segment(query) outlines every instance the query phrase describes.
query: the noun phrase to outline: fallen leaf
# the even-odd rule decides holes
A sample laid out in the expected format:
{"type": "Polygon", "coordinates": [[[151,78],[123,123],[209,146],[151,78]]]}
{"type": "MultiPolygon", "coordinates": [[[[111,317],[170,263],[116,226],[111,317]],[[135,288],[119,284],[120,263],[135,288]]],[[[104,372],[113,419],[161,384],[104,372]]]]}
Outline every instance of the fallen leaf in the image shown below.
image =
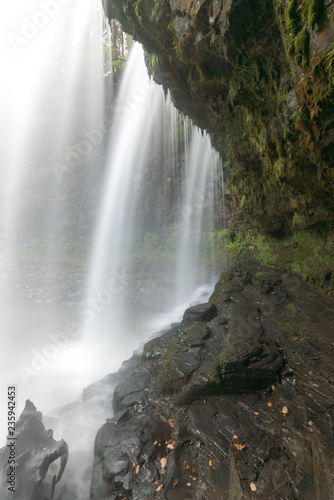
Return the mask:
{"type": "Polygon", "coordinates": [[[157,444],[157,441],[156,441],[152,444],[155,445],[157,444]]]}
{"type": "Polygon", "coordinates": [[[271,388],[274,392],[275,389],[275,385],[272,385],[271,388]]]}
{"type": "Polygon", "coordinates": [[[167,449],[171,450],[174,449],[175,445],[174,447],[174,444],[170,443],[167,445],[167,449]]]}
{"type": "Polygon", "coordinates": [[[309,426],[312,426],[313,424],[313,422],[311,420],[308,422],[309,426]]]}
{"type": "Polygon", "coordinates": [[[155,490],[158,492],[162,490],[163,488],[163,484],[160,484],[158,488],[155,490]]]}
{"type": "Polygon", "coordinates": [[[209,466],[212,467],[212,461],[210,459],[209,464],[209,466]]]}
{"type": "Polygon", "coordinates": [[[162,467],[165,468],[167,464],[167,457],[162,457],[164,458],[161,458],[160,462],[162,467]]]}
{"type": "Polygon", "coordinates": [[[167,421],[168,424],[172,423],[172,419],[170,418],[168,418],[167,421]]]}
{"type": "Polygon", "coordinates": [[[270,402],[269,401],[267,405],[269,406],[267,407],[272,407],[272,403],[270,402]]]}
{"type": "Polygon", "coordinates": [[[282,409],[282,413],[286,415],[288,413],[288,409],[285,405],[282,409]]]}
{"type": "Polygon", "coordinates": [[[259,416],[259,413],[258,412],[254,412],[254,415],[259,416]]]}
{"type": "Polygon", "coordinates": [[[159,403],[159,400],[153,400],[153,403],[159,403]]]}
{"type": "Polygon", "coordinates": [[[245,445],[234,444],[235,447],[240,451],[242,451],[245,447],[245,445]]]}
{"type": "Polygon", "coordinates": [[[179,480],[177,479],[176,478],[173,484],[173,488],[174,488],[179,484],[179,480]]]}
{"type": "Polygon", "coordinates": [[[192,467],[191,466],[185,463],[184,466],[184,470],[188,470],[192,467]]]}
{"type": "Polygon", "coordinates": [[[257,489],[256,485],[252,482],[250,485],[251,490],[252,490],[254,493],[257,489]]]}
{"type": "Polygon", "coordinates": [[[233,435],[233,439],[237,439],[239,437],[237,435],[233,435]]]}
{"type": "Polygon", "coordinates": [[[140,473],[139,472],[140,467],[138,464],[135,471],[136,474],[140,473]]]}
{"type": "Polygon", "coordinates": [[[152,399],[150,398],[148,398],[148,401],[152,401],[152,399]]]}
{"type": "Polygon", "coordinates": [[[190,487],[191,485],[191,483],[187,483],[187,486],[190,487]]]}

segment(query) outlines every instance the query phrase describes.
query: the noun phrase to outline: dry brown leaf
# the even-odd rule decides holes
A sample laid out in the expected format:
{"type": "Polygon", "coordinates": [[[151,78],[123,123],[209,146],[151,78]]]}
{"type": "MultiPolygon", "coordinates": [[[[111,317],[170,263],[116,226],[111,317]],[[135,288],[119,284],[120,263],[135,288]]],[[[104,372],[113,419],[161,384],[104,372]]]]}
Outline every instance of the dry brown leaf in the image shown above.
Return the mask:
{"type": "Polygon", "coordinates": [[[152,444],[155,445],[157,444],[157,441],[156,441],[152,444]]]}
{"type": "Polygon", "coordinates": [[[209,466],[212,467],[212,461],[210,459],[209,464],[209,466]]]}
{"type": "Polygon", "coordinates": [[[233,439],[238,439],[238,436],[237,435],[233,435],[233,439]]]}
{"type": "Polygon", "coordinates": [[[254,412],[254,415],[259,416],[259,413],[258,412],[254,412]]]}
{"type": "Polygon", "coordinates": [[[156,490],[157,492],[162,491],[163,488],[163,484],[160,484],[158,488],[156,490]]]}
{"type": "Polygon", "coordinates": [[[250,485],[251,490],[252,490],[254,493],[257,489],[256,485],[252,482],[250,485]]]}
{"type": "Polygon", "coordinates": [[[184,468],[186,470],[188,470],[192,467],[190,465],[186,464],[185,463],[184,468]]]}
{"type": "Polygon", "coordinates": [[[167,457],[162,457],[164,458],[161,458],[160,462],[162,467],[165,468],[167,464],[167,457]]]}
{"type": "Polygon", "coordinates": [[[152,399],[150,398],[148,398],[148,401],[152,401],[152,399]]]}
{"type": "Polygon", "coordinates": [[[179,484],[179,480],[177,479],[175,479],[173,484],[173,488],[174,488],[179,484]]]}
{"type": "Polygon", "coordinates": [[[172,423],[172,419],[170,418],[168,418],[167,421],[168,424],[172,423]]]}
{"type": "Polygon", "coordinates": [[[153,400],[153,403],[159,403],[159,400],[153,400]]]}
{"type": "Polygon", "coordinates": [[[285,405],[282,409],[282,413],[286,415],[288,413],[288,409],[285,405]]]}
{"type": "Polygon", "coordinates": [[[137,475],[139,473],[140,465],[137,465],[135,472],[137,475]]]}
{"type": "Polygon", "coordinates": [[[272,403],[270,402],[267,403],[268,407],[272,407],[272,403]]]}
{"type": "Polygon", "coordinates": [[[167,445],[167,449],[171,450],[174,449],[175,445],[174,447],[174,444],[170,443],[167,445]]]}
{"type": "Polygon", "coordinates": [[[244,449],[245,447],[245,445],[235,444],[233,445],[240,451],[244,449]]]}

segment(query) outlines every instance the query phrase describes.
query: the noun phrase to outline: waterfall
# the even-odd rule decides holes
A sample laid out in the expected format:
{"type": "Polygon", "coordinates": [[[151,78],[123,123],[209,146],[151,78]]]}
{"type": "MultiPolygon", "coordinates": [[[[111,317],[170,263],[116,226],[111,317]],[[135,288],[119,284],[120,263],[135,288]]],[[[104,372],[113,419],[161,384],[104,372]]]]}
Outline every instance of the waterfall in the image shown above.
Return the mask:
{"type": "MultiPolygon", "coordinates": [[[[39,2],[17,2],[6,33],[12,33],[6,55],[11,73],[4,77],[3,107],[6,124],[2,148],[3,168],[1,174],[1,276],[0,303],[5,337],[1,361],[7,372],[7,384],[17,384],[20,392],[19,412],[29,397],[43,413],[55,407],[73,401],[86,385],[115,370],[145,341],[182,317],[185,308],[194,303],[207,300],[216,276],[212,256],[205,245],[205,236],[216,228],[217,182],[221,168],[219,156],[212,147],[209,137],[173,107],[171,96],[149,78],[141,46],[134,42],[119,86],[112,93],[111,35],[94,0],[78,1],[63,5],[54,0],[54,11],[46,12],[39,2]],[[9,362],[8,356],[15,344],[15,362],[9,362]]],[[[98,425],[94,411],[91,418],[92,427],[98,425]]]]}
{"type": "MultiPolygon", "coordinates": [[[[106,172],[100,206],[98,210],[89,265],[87,295],[80,312],[85,333],[86,350],[97,363],[93,370],[115,370],[126,357],[156,330],[180,319],[180,315],[189,304],[198,301],[204,290],[211,290],[216,274],[213,267],[208,271],[207,257],[203,243],[203,235],[214,229],[215,188],[221,167],[219,154],[212,148],[210,138],[176,110],[169,95],[165,97],[162,88],[149,79],[145,65],[143,51],[140,45],[135,42],[129,57],[117,98],[106,163],[106,172]],[[127,317],[136,313],[135,304],[130,305],[134,276],[138,275],[140,267],[143,282],[149,274],[155,285],[158,271],[169,280],[168,314],[157,315],[153,306],[146,311],[145,337],[129,333],[125,336],[127,317]],[[143,200],[150,204],[147,224],[140,222],[143,206],[143,200]],[[152,186],[152,176],[159,176],[159,186],[152,186]],[[157,248],[162,252],[158,262],[154,261],[157,248]],[[154,148],[158,151],[157,156],[149,166],[154,148]],[[135,257],[144,249],[147,255],[141,256],[141,260],[135,257]],[[172,258],[166,252],[167,245],[172,258]]],[[[141,304],[148,297],[139,293],[137,298],[141,304]]],[[[155,304],[158,310],[161,304],[155,304]]]]}
{"type": "MultiPolygon", "coordinates": [[[[71,318],[70,306],[56,303],[52,296],[57,294],[61,301],[61,290],[67,287],[65,275],[77,272],[68,268],[70,260],[80,246],[82,229],[88,225],[87,220],[79,220],[80,208],[71,206],[71,200],[78,186],[83,190],[82,197],[86,196],[96,175],[97,157],[100,151],[93,133],[104,119],[104,67],[102,38],[104,17],[100,5],[94,0],[74,0],[68,2],[29,0],[19,0],[3,6],[1,20],[2,41],[0,50],[4,67],[0,94],[2,114],[1,124],[0,217],[0,270],[1,276],[0,299],[3,339],[1,354],[1,365],[6,370],[6,377],[1,378],[1,404],[4,408],[5,384],[16,383],[19,390],[18,411],[23,410],[25,398],[29,397],[39,406],[48,409],[59,402],[55,394],[62,394],[62,403],[71,400],[83,385],[78,379],[71,390],[63,380],[68,376],[69,362],[65,366],[59,354],[66,350],[57,346],[50,336],[62,332],[71,318]]],[[[6,436],[3,426],[1,435],[6,436]]]]}

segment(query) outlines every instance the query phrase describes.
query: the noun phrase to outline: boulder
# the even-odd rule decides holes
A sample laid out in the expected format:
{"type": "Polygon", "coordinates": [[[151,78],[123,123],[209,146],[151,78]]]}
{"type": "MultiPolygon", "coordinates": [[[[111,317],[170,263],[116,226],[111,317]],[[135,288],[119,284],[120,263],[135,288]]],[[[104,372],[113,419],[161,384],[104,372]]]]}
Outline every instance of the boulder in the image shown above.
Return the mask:
{"type": "Polygon", "coordinates": [[[14,498],[18,500],[52,500],[55,494],[56,486],[63,474],[68,460],[68,446],[64,440],[56,441],[53,437],[53,430],[45,430],[42,420],[42,414],[38,411],[31,401],[27,399],[25,407],[16,425],[15,435],[12,439],[8,437],[6,446],[0,450],[1,478],[1,498],[14,498]],[[49,467],[59,459],[59,468],[57,474],[48,475],[49,467]],[[9,458],[10,451],[14,451],[11,456],[15,463],[15,469],[11,469],[9,458]],[[7,496],[9,492],[8,486],[14,487],[15,495],[7,496]],[[12,483],[8,483],[8,475],[12,474],[12,483]]]}
{"type": "Polygon", "coordinates": [[[218,311],[216,305],[211,303],[205,303],[197,305],[191,307],[186,310],[183,317],[183,321],[193,321],[206,322],[211,321],[214,317],[218,315],[218,311]]]}

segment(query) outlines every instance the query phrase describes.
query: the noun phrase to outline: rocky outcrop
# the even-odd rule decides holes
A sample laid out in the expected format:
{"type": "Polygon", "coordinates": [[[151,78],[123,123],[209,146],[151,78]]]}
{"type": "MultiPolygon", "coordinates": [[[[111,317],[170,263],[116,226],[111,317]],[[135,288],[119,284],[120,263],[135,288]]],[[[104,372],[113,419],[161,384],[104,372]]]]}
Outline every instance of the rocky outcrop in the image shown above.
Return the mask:
{"type": "MultiPolygon", "coordinates": [[[[197,124],[209,132],[224,161],[225,195],[229,223],[239,240],[246,239],[242,229],[246,227],[281,241],[288,237],[291,230],[302,237],[308,253],[314,253],[314,246],[322,261],[328,260],[333,250],[333,216],[334,212],[333,183],[334,126],[333,49],[334,3],[326,0],[203,0],[196,2],[181,0],[102,0],[108,18],[118,18],[124,30],[142,43],[147,51],[146,62],[155,80],[169,89],[177,107],[194,119],[197,124]]],[[[321,266],[309,274],[312,264],[301,259],[301,273],[321,287],[328,285],[324,278],[325,269],[321,266]]],[[[334,293],[334,281],[329,288],[334,293]]]]}
{"type": "Polygon", "coordinates": [[[208,304],[197,306],[197,317],[194,309],[188,310],[182,322],[160,337],[147,342],[141,357],[137,355],[120,372],[120,384],[116,387],[113,403],[115,411],[96,436],[91,498],[95,500],[142,498],[193,499],[213,500],[217,499],[294,498],[325,500],[333,498],[334,482],[331,473],[334,460],[332,422],[334,415],[334,392],[332,387],[334,339],[333,334],[334,304],[311,289],[296,276],[285,271],[266,268],[251,260],[244,260],[241,265],[229,272],[223,273],[208,304]],[[203,317],[203,311],[212,310],[215,305],[214,317],[203,317]],[[195,316],[189,320],[189,312],[195,316]]]}
{"type": "MultiPolygon", "coordinates": [[[[66,467],[68,456],[68,447],[65,441],[54,441],[52,430],[46,430],[42,422],[42,415],[28,399],[24,409],[16,425],[15,435],[8,439],[5,447],[0,450],[1,478],[1,498],[14,498],[18,500],[52,500],[55,496],[56,485],[60,480],[66,467]],[[59,459],[58,470],[56,474],[53,464],[59,459]]],[[[58,496],[59,500],[64,497],[58,496]]]]}
{"type": "Polygon", "coordinates": [[[332,2],[303,0],[215,0],[192,2],[180,0],[126,0],[103,0],[108,18],[117,18],[125,30],[142,43],[147,51],[147,62],[156,81],[169,88],[177,106],[204,128],[210,131],[216,145],[225,159],[226,175],[229,179],[228,198],[233,199],[235,216],[238,209],[244,212],[239,217],[254,216],[261,229],[270,232],[290,228],[293,216],[296,212],[303,218],[298,221],[306,226],[322,221],[333,220],[333,201],[331,196],[333,180],[331,171],[333,151],[333,42],[334,8],[332,2]],[[314,178],[319,179],[315,186],[314,178]]]}

